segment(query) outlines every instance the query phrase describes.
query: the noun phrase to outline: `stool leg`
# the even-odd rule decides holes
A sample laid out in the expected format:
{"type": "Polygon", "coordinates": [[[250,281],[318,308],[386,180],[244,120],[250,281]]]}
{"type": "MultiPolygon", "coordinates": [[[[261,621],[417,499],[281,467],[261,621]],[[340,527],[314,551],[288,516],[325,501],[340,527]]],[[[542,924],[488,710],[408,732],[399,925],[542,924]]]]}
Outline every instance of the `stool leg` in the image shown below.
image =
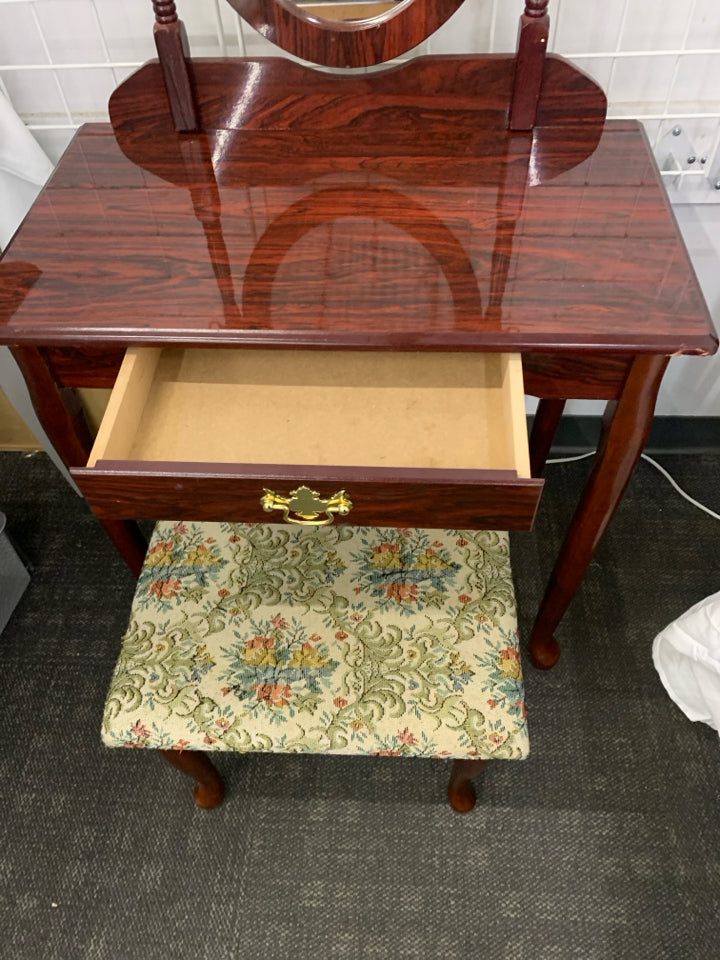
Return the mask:
{"type": "Polygon", "coordinates": [[[476,802],[476,791],[471,779],[478,775],[489,761],[485,759],[456,759],[453,763],[447,793],[449,803],[457,813],[466,813],[473,809],[476,802]]]}
{"type": "Polygon", "coordinates": [[[216,769],[205,752],[192,750],[160,750],[158,751],[170,764],[196,780],[194,791],[194,798],[197,805],[205,809],[212,809],[221,803],[224,796],[224,785],[216,769]]]}

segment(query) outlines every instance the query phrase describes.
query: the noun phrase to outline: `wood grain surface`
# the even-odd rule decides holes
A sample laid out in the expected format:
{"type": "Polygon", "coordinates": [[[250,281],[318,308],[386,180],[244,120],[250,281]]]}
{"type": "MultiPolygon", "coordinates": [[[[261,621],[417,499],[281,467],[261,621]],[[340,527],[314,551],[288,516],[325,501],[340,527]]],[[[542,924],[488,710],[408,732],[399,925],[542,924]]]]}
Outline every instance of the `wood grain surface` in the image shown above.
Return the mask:
{"type": "Polygon", "coordinates": [[[76,468],[71,471],[98,516],[104,519],[191,516],[196,520],[218,520],[250,522],[282,522],[282,514],[267,514],[259,504],[266,485],[282,495],[304,483],[328,497],[344,487],[354,506],[348,516],[336,518],[335,522],[377,526],[482,529],[530,530],[542,491],[543,480],[518,478],[513,474],[500,471],[404,470],[355,467],[315,468],[306,466],[152,463],[100,461],[96,468],[76,468]]]}
{"type": "Polygon", "coordinates": [[[538,128],[532,133],[509,133],[506,124],[513,58],[439,58],[421,59],[396,73],[336,80],[278,60],[197,64],[203,125],[220,125],[197,135],[178,135],[157,103],[163,80],[158,64],[144,68],[121,88],[112,105],[116,134],[105,124],[81,129],[0,264],[0,343],[112,348],[133,343],[162,343],[432,350],[462,349],[592,353],[708,353],[717,346],[708,315],[641,127],[632,121],[600,122],[605,100],[590,81],[560,60],[550,60],[538,128]],[[227,80],[234,73],[238,89],[253,90],[228,115],[227,80]],[[581,123],[567,115],[575,97],[587,103],[581,123]],[[296,93],[296,70],[307,76],[301,95],[296,93]],[[130,121],[131,105],[141,118],[130,121]]]}

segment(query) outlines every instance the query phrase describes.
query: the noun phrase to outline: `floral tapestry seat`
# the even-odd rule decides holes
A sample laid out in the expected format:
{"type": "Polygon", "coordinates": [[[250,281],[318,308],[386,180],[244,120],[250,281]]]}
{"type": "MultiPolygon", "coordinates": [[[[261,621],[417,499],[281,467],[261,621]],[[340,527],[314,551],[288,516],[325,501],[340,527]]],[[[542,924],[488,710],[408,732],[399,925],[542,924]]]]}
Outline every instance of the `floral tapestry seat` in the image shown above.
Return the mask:
{"type": "Polygon", "coordinates": [[[380,528],[336,525],[309,527],[269,524],[161,522],[155,528],[133,602],[130,622],[109,690],[102,728],[103,741],[110,746],[154,748],[198,780],[194,796],[201,806],[214,806],[223,793],[221,784],[204,751],[364,754],[456,759],[449,792],[455,809],[469,809],[475,801],[470,779],[486,759],[524,759],[529,749],[507,533],[503,532],[380,528]]]}

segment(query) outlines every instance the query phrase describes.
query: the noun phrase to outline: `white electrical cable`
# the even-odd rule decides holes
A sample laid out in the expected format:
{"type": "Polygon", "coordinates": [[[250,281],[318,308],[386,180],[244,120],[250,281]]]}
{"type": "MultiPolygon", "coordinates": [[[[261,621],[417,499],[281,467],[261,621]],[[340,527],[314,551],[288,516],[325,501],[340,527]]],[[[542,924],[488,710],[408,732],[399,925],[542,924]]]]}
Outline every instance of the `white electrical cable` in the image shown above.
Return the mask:
{"type": "Polygon", "coordinates": [[[652,458],[646,454],[642,454],[642,459],[649,463],[659,471],[670,483],[677,492],[685,499],[693,505],[715,519],[720,520],[720,514],[713,511],[690,496],[683,490],[680,487],[671,475],[658,463],[652,458]]]}
{"type": "MultiPolygon", "coordinates": [[[[720,520],[720,515],[693,498],[682,489],[668,471],[650,456],[643,453],[641,457],[661,473],[670,483],[677,493],[694,506],[707,514],[716,520],[720,520]]],[[[575,456],[563,458],[555,458],[545,461],[549,464],[555,464],[572,462],[581,460],[595,455],[595,451],[589,451],[589,452],[575,456]]]]}
{"type": "Polygon", "coordinates": [[[596,451],[593,450],[586,453],[574,456],[562,458],[556,458],[547,460],[546,463],[550,464],[554,464],[572,462],[581,460],[595,455],[596,451]]]}

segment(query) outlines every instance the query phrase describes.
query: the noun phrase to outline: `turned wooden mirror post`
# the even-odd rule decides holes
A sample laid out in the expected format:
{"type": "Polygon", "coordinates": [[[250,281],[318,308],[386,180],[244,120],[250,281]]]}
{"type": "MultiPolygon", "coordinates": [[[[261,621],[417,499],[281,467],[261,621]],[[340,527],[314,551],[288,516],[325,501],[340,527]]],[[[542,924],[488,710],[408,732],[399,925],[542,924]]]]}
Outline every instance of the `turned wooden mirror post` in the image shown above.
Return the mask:
{"type": "Polygon", "coordinates": [[[175,126],[178,131],[195,131],[198,127],[198,123],[193,94],[193,90],[187,62],[189,50],[184,24],[179,20],[174,0],[152,0],[155,15],[154,36],[159,59],[162,67],[169,103],[175,126]]]}
{"type": "Polygon", "coordinates": [[[535,124],[543,79],[549,29],[548,0],[526,0],[524,13],[521,17],[518,37],[515,79],[510,112],[510,130],[531,130],[535,124]]]}
{"type": "MultiPolygon", "coordinates": [[[[334,67],[361,67],[382,63],[402,55],[431,36],[466,0],[413,0],[379,16],[361,21],[330,21],[311,16],[291,0],[228,0],[246,22],[260,31],[265,37],[292,54],[313,63],[334,67]]],[[[516,131],[529,131],[535,124],[543,80],[549,28],[548,0],[525,0],[524,12],[520,18],[515,77],[509,113],[509,129],[516,131]]],[[[195,104],[187,40],[182,22],[178,16],[175,0],[152,0],[155,17],[154,35],[175,127],[179,132],[193,132],[199,129],[198,111],[195,104]]]]}

